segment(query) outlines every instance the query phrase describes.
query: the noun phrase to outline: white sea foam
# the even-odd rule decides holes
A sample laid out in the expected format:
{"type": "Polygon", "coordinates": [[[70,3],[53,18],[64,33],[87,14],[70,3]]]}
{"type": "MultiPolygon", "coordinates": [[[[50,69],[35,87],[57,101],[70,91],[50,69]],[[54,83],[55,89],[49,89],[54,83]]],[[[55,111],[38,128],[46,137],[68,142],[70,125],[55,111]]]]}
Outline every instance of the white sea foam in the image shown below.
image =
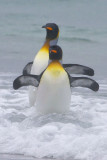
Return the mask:
{"type": "MultiPolygon", "coordinates": [[[[101,84],[99,93],[90,92],[86,94],[84,94],[90,90],[83,91],[83,89],[77,89],[73,91],[71,101],[71,105],[70,112],[66,114],[60,114],[38,115],[36,111],[35,107],[29,107],[27,89],[23,88],[19,90],[15,91],[12,88],[12,79],[14,79],[14,74],[12,78],[7,77],[5,80],[7,84],[0,91],[0,153],[18,154],[22,154],[36,157],[40,158],[44,157],[63,158],[67,159],[68,158],[76,159],[97,160],[107,160],[107,103],[106,94],[104,89],[107,88],[105,81],[99,81],[101,84]],[[104,93],[104,96],[101,95],[104,93]]],[[[3,81],[4,77],[1,76],[0,86],[2,86],[3,81]]]]}

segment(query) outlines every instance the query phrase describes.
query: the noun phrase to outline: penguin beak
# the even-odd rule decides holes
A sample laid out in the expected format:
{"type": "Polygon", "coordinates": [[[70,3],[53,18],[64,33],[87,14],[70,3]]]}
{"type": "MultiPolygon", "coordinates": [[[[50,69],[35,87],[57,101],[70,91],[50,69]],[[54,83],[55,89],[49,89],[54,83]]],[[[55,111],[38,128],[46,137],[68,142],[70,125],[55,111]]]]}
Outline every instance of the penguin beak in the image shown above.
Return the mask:
{"type": "Polygon", "coordinates": [[[45,25],[43,26],[42,27],[42,28],[46,28],[46,25],[45,25]]]}
{"type": "Polygon", "coordinates": [[[41,27],[44,28],[48,30],[54,30],[50,27],[48,27],[45,25],[41,27]]]}

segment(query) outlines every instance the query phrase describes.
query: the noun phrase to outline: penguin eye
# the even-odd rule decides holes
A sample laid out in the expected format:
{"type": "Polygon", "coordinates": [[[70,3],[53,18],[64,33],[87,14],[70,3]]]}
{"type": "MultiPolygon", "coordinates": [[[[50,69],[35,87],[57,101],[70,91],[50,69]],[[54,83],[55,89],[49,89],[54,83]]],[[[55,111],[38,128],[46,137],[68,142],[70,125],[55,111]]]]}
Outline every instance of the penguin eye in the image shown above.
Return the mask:
{"type": "Polygon", "coordinates": [[[57,53],[57,51],[55,50],[51,50],[51,54],[53,51],[53,53],[57,53]]]}
{"type": "Polygon", "coordinates": [[[46,29],[51,30],[52,30],[54,29],[50,27],[46,27],[46,29]]]}

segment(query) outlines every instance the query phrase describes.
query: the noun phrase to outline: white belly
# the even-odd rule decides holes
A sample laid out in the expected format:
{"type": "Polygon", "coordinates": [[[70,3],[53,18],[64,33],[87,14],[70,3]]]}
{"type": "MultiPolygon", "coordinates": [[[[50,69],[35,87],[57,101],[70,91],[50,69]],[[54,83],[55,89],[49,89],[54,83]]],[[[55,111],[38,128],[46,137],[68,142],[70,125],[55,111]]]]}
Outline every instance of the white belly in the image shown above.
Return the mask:
{"type": "Polygon", "coordinates": [[[57,78],[50,75],[44,74],[40,82],[40,84],[38,88],[37,96],[36,101],[36,105],[37,111],[43,114],[52,113],[64,113],[68,111],[70,106],[71,92],[70,86],[69,84],[69,80],[67,74],[63,74],[59,77],[57,78]]]}
{"type": "MultiPolygon", "coordinates": [[[[32,74],[36,75],[40,75],[46,68],[48,64],[48,58],[49,60],[48,56],[44,59],[42,59],[38,58],[40,59],[35,59],[35,60],[32,66],[31,73],[32,74]]],[[[30,106],[34,106],[36,101],[37,87],[30,86],[29,89],[29,100],[30,106]]]]}

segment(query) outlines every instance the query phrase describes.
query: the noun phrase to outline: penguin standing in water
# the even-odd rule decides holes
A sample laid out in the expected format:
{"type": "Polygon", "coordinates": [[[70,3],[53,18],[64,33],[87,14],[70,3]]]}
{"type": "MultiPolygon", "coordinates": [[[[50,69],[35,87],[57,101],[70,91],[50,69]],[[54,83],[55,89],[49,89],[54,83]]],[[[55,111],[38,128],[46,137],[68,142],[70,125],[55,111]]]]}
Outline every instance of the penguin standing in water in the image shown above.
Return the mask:
{"type": "MultiPolygon", "coordinates": [[[[31,66],[29,67],[31,68],[27,70],[30,70],[30,74],[38,75],[41,74],[48,65],[49,55],[49,47],[52,45],[56,45],[58,40],[59,34],[59,30],[58,26],[54,23],[49,23],[41,27],[44,28],[45,28],[47,33],[46,36],[46,38],[44,44],[37,54],[34,59],[33,64],[31,63],[28,64],[30,65],[27,65],[27,68],[29,68],[28,66],[31,66]]],[[[37,88],[32,86],[30,86],[29,89],[29,101],[31,106],[33,106],[35,103],[37,88]]],[[[23,73],[26,74],[26,69],[24,69],[23,73]]]]}
{"type": "Polygon", "coordinates": [[[99,87],[98,83],[95,81],[89,78],[85,77],[71,77],[69,73],[64,69],[62,63],[61,64],[62,56],[62,50],[59,46],[55,45],[56,46],[51,46],[49,50],[49,64],[45,71],[43,72],[39,75],[24,75],[20,76],[14,80],[13,84],[13,88],[16,89],[21,88],[19,87],[31,85],[39,88],[38,89],[38,90],[36,98],[36,105],[37,111],[43,114],[52,113],[64,113],[68,111],[69,111],[70,104],[71,98],[71,87],[85,87],[90,89],[94,91],[98,91],[99,87]]]}

